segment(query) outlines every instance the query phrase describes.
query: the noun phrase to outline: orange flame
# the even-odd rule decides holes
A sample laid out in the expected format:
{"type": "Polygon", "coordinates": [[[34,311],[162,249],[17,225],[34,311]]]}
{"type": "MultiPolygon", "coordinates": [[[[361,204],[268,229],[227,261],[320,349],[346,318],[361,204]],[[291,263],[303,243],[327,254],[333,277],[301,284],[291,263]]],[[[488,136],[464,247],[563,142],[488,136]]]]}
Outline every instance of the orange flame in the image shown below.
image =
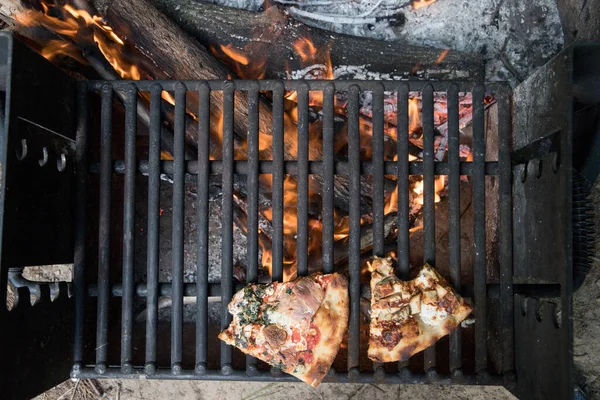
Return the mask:
{"type": "Polygon", "coordinates": [[[225,46],[221,45],[220,46],[221,50],[230,58],[236,62],[241,64],[244,65],[248,65],[250,61],[249,60],[243,53],[236,49],[231,45],[230,44],[225,46]]]}
{"type": "Polygon", "coordinates": [[[394,212],[398,210],[398,186],[396,186],[396,187],[392,192],[390,196],[386,202],[384,210],[384,214],[388,214],[392,212],[394,212]]]}
{"type": "Polygon", "coordinates": [[[409,116],[409,132],[412,133],[416,131],[421,125],[421,122],[419,114],[420,112],[420,101],[416,98],[410,98],[408,106],[409,116]]]}
{"type": "Polygon", "coordinates": [[[85,65],[87,62],[82,56],[80,51],[73,46],[73,45],[62,40],[50,40],[46,45],[41,51],[40,54],[47,59],[51,61],[58,55],[64,55],[69,57],[85,65]]]}
{"type": "Polygon", "coordinates": [[[140,80],[141,76],[140,72],[137,66],[133,64],[124,63],[121,56],[121,49],[108,45],[106,41],[104,41],[94,32],[94,40],[98,46],[98,47],[109,63],[113,68],[123,79],[140,80]]]}
{"type": "MultiPolygon", "coordinates": [[[[439,194],[444,188],[445,184],[445,176],[442,175],[435,178],[434,185],[434,189],[435,195],[434,202],[436,203],[442,200],[439,194]]],[[[423,200],[423,190],[424,184],[423,180],[416,182],[415,187],[414,185],[413,192],[418,195],[415,201],[418,205],[423,205],[424,201],[423,200]]]]}
{"type": "Polygon", "coordinates": [[[441,64],[448,53],[449,53],[450,49],[444,49],[440,54],[437,59],[435,63],[436,64],[441,64]]]}
{"type": "Polygon", "coordinates": [[[261,52],[262,43],[256,42],[251,42],[242,49],[237,49],[230,44],[226,45],[221,45],[217,48],[211,45],[209,48],[212,53],[226,63],[235,73],[239,78],[246,79],[263,79],[266,73],[266,57],[250,57],[251,54],[261,52]]]}
{"type": "MultiPolygon", "coordinates": [[[[305,65],[309,65],[313,64],[318,65],[324,63],[322,70],[317,74],[319,79],[334,79],[329,46],[318,52],[316,47],[310,38],[300,38],[294,42],[293,47],[297,54],[298,54],[305,65]]],[[[322,102],[322,94],[321,96],[321,104],[322,102]]]]}
{"type": "Polygon", "coordinates": [[[413,0],[411,4],[414,11],[415,10],[416,10],[427,6],[437,1],[438,0],[413,0]]]}
{"type": "Polygon", "coordinates": [[[316,58],[317,54],[317,50],[310,38],[300,38],[292,45],[298,55],[300,56],[303,61],[312,61],[316,58]]]}
{"type": "Polygon", "coordinates": [[[15,15],[15,19],[21,27],[30,27],[41,26],[47,29],[73,41],[73,43],[63,40],[50,40],[41,52],[44,57],[50,60],[60,54],[66,55],[80,62],[85,62],[81,52],[76,45],[87,45],[91,41],[97,44],[100,51],[116,72],[124,79],[130,79],[137,80],[141,79],[140,71],[136,65],[127,61],[123,55],[124,42],[114,31],[111,27],[104,23],[102,17],[96,15],[92,16],[86,10],[79,10],[68,4],[62,6],[48,5],[43,2],[41,4],[43,11],[29,10],[20,14],[15,15]],[[86,30],[81,28],[92,28],[91,38],[85,34],[86,30]],[[62,18],[55,16],[59,14],[62,18]]]}
{"type": "MultiPolygon", "coordinates": [[[[19,15],[16,19],[23,26],[42,26],[71,41],[51,40],[42,51],[42,55],[49,59],[62,54],[84,62],[83,56],[79,48],[94,42],[108,62],[123,79],[142,79],[142,73],[136,65],[126,59],[123,49],[126,43],[98,16],[93,16],[84,10],[78,10],[70,5],[60,6],[42,4],[43,11],[29,11],[19,15]]],[[[283,219],[284,251],[284,281],[295,277],[296,258],[297,210],[298,196],[296,179],[287,175],[284,182],[284,215],[283,219]]],[[[241,49],[228,45],[210,48],[214,53],[227,60],[228,64],[238,77],[249,79],[260,79],[264,77],[267,58],[264,49],[255,48],[257,43],[253,42],[241,49]]],[[[316,67],[311,72],[313,77],[321,79],[334,79],[332,63],[328,46],[318,50],[310,38],[300,38],[294,44],[294,49],[305,65],[310,63],[316,67]]],[[[297,105],[288,104],[285,124],[286,144],[293,155],[297,146],[297,105]]],[[[318,218],[311,218],[309,222],[310,237],[309,242],[309,254],[318,255],[320,251],[322,223],[318,218]]],[[[349,236],[349,216],[334,211],[334,240],[343,240],[349,236]]],[[[409,102],[410,132],[416,131],[421,124],[419,99],[413,98],[409,102]]],[[[260,242],[262,253],[261,263],[271,274],[273,258],[270,243],[260,242]]],[[[310,149],[317,149],[322,145],[320,125],[310,123],[309,127],[310,133],[310,149]]],[[[396,189],[385,202],[385,214],[397,210],[398,194],[396,189]]],[[[259,139],[259,150],[268,150],[272,144],[272,137],[266,132],[261,132],[259,139]]],[[[314,107],[322,106],[323,96],[321,91],[310,91],[309,104],[314,107]]],[[[222,134],[223,124],[223,114],[211,117],[211,127],[222,134]]],[[[439,192],[444,188],[444,177],[440,176],[435,181],[435,202],[440,201],[439,192]]],[[[370,125],[361,120],[361,135],[365,136],[365,141],[372,134],[370,125]]],[[[413,8],[417,9],[434,2],[430,0],[413,1],[413,8]]],[[[176,103],[171,93],[163,91],[160,97],[172,104],[176,103]]],[[[285,98],[292,104],[297,100],[297,92],[288,92],[285,98]]],[[[422,182],[418,182],[412,190],[419,195],[422,204],[422,182]]],[[[262,210],[263,217],[272,220],[272,210],[262,210]]],[[[161,152],[161,159],[173,159],[169,153],[161,152]]],[[[438,56],[438,62],[442,62],[448,50],[438,56]]],[[[361,219],[361,223],[369,223],[369,218],[361,219]]],[[[270,184],[270,180],[266,179],[263,183],[270,184]]],[[[409,155],[410,162],[416,158],[409,155]]]]}

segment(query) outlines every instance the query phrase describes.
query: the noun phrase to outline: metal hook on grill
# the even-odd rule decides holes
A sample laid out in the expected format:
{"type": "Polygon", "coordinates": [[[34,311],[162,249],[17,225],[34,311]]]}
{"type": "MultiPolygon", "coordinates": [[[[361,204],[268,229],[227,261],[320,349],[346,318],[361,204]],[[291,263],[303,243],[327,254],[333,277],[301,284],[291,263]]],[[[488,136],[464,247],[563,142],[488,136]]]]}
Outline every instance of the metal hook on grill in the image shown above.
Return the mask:
{"type": "Polygon", "coordinates": [[[522,183],[526,183],[525,182],[527,178],[527,163],[521,165],[520,178],[522,183]]]}
{"type": "Polygon", "coordinates": [[[66,164],[67,160],[66,161],[66,156],[63,152],[57,159],[57,168],[59,172],[63,172],[66,168],[66,164]]]}
{"type": "Polygon", "coordinates": [[[43,158],[39,160],[38,160],[40,167],[42,167],[46,165],[48,160],[48,151],[47,147],[44,146],[42,150],[43,154],[43,158]]]}
{"type": "Polygon", "coordinates": [[[542,175],[543,162],[542,159],[537,159],[535,163],[534,164],[534,172],[536,179],[539,179],[542,175]]]}
{"type": "Polygon", "coordinates": [[[21,161],[27,156],[28,151],[27,140],[25,139],[21,139],[21,149],[17,149],[16,151],[18,160],[21,161]]]}
{"type": "Polygon", "coordinates": [[[555,175],[558,171],[560,166],[560,162],[559,157],[557,152],[555,152],[551,154],[551,165],[553,173],[555,173],[555,175]]]}

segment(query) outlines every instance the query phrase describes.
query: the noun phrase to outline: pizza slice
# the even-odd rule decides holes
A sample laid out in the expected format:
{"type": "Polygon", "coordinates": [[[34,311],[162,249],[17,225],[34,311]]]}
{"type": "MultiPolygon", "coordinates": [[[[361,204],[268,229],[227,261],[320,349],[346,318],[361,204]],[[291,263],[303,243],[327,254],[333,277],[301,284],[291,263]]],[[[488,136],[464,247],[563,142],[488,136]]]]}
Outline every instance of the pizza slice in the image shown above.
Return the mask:
{"type": "Polygon", "coordinates": [[[233,320],[229,327],[218,335],[227,344],[233,345],[242,351],[282,370],[315,387],[319,384],[328,372],[337,353],[348,323],[348,284],[345,277],[336,273],[324,275],[318,273],[285,283],[251,284],[236,293],[228,306],[228,310],[233,316],[233,320]]]}
{"type": "Polygon", "coordinates": [[[394,275],[391,259],[376,258],[369,266],[371,274],[371,314],[368,356],[371,360],[379,362],[388,362],[404,360],[432,345],[444,336],[450,334],[473,310],[432,266],[425,264],[414,280],[402,281],[394,275]]]}

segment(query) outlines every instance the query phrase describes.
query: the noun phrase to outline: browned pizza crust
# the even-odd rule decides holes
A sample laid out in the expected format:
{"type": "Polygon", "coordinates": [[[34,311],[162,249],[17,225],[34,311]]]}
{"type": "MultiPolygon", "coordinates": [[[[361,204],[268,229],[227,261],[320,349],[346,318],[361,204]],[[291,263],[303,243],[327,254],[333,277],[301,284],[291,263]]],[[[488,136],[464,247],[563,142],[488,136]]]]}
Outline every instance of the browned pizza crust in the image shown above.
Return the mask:
{"type": "Polygon", "coordinates": [[[315,274],[282,284],[278,283],[263,285],[256,284],[248,286],[235,294],[227,309],[235,316],[230,326],[217,336],[226,343],[235,346],[243,352],[269,363],[315,387],[319,384],[327,374],[337,353],[348,324],[349,304],[347,282],[345,276],[335,273],[327,275],[315,274]],[[258,320],[248,323],[246,309],[252,308],[247,301],[248,295],[258,292],[266,296],[261,305],[261,311],[267,309],[264,317],[262,311],[257,314],[258,320]],[[303,330],[300,335],[305,342],[291,342],[294,337],[293,331],[303,330]],[[280,318],[280,309],[285,311],[284,315],[290,318],[280,318]]]}
{"type": "Polygon", "coordinates": [[[435,269],[426,264],[413,281],[403,282],[394,275],[390,259],[375,258],[370,266],[371,274],[371,317],[368,355],[371,360],[379,362],[388,362],[404,360],[434,344],[442,337],[450,333],[471,313],[472,309],[435,269]]]}
{"type": "Polygon", "coordinates": [[[291,374],[315,387],[319,385],[328,372],[337,354],[343,337],[348,325],[349,308],[348,285],[346,278],[336,273],[335,276],[328,286],[322,303],[314,317],[314,324],[320,328],[321,334],[321,339],[316,345],[313,350],[315,357],[314,362],[306,372],[302,374],[291,374]]]}

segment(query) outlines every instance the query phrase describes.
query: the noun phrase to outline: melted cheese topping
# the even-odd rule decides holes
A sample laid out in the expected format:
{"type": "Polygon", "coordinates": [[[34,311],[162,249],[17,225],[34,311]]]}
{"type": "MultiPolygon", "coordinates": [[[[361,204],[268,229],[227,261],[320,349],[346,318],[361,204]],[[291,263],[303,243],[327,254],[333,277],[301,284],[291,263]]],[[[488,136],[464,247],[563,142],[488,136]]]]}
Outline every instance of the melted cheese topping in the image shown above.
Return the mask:
{"type": "Polygon", "coordinates": [[[421,304],[420,317],[423,322],[429,324],[439,324],[441,320],[445,319],[448,315],[445,309],[436,307],[435,305],[422,303],[424,304],[421,304]]]}

